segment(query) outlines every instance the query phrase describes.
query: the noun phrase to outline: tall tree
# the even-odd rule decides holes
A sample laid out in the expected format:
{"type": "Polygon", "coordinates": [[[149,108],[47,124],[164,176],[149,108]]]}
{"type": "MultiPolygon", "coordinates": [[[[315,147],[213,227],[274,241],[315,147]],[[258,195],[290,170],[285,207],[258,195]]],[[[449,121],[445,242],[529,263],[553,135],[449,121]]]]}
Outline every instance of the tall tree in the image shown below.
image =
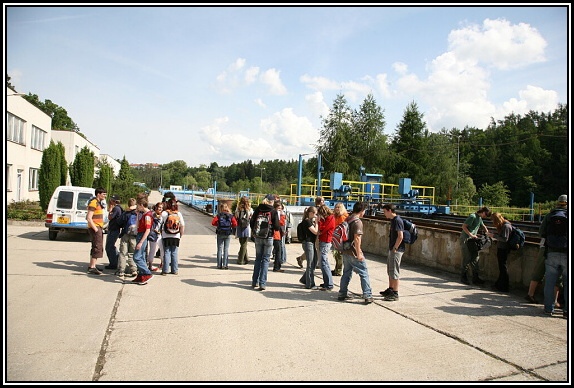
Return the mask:
{"type": "Polygon", "coordinates": [[[377,104],[372,94],[369,94],[365,99],[359,108],[353,115],[353,124],[350,129],[350,151],[349,166],[351,171],[350,178],[357,177],[361,166],[367,171],[376,172],[380,170],[381,174],[388,165],[385,159],[389,157],[387,137],[384,133],[386,123],[383,111],[377,104]]]}
{"type": "Polygon", "coordinates": [[[423,119],[423,114],[419,112],[417,104],[413,101],[407,107],[404,112],[403,117],[397,127],[391,146],[394,151],[397,159],[394,171],[395,178],[404,177],[410,177],[415,182],[421,182],[426,181],[423,166],[428,166],[427,141],[428,130],[423,119]]]}
{"type": "Polygon", "coordinates": [[[60,184],[61,160],[61,153],[58,145],[51,139],[49,146],[45,148],[42,154],[42,158],[38,175],[38,185],[40,204],[43,211],[46,211],[50,201],[50,199],[54,191],[60,184]]]}
{"type": "Polygon", "coordinates": [[[350,150],[350,146],[349,142],[352,124],[353,114],[345,98],[342,94],[338,94],[327,117],[322,119],[322,128],[320,131],[319,141],[316,148],[318,153],[322,154],[322,165],[326,172],[340,172],[347,175],[351,170],[347,157],[350,150]]]}
{"type": "Polygon", "coordinates": [[[59,141],[57,144],[58,149],[60,153],[60,185],[67,185],[68,181],[68,162],[66,161],[65,154],[65,147],[62,142],[59,141]]]}
{"type": "Polygon", "coordinates": [[[98,170],[97,176],[95,182],[95,187],[104,187],[107,193],[112,193],[112,184],[114,177],[114,172],[112,167],[107,161],[103,160],[99,160],[97,166],[98,170]]]}
{"type": "Polygon", "coordinates": [[[70,167],[70,174],[72,185],[76,186],[93,187],[95,168],[95,154],[85,145],[76,155],[74,161],[70,167]]]}

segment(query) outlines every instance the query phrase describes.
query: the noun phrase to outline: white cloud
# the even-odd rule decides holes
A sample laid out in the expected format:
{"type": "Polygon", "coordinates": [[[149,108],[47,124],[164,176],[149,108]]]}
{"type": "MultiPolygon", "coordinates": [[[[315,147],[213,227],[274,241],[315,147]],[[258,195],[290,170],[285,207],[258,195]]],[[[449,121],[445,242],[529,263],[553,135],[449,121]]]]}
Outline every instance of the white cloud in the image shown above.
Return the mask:
{"type": "Polygon", "coordinates": [[[259,106],[263,108],[266,108],[267,107],[265,103],[259,98],[256,98],[255,101],[255,103],[259,106]]]}
{"type": "Polygon", "coordinates": [[[280,78],[280,72],[275,69],[268,69],[260,75],[261,82],[266,85],[269,86],[269,90],[271,94],[276,95],[283,95],[287,93],[286,87],[283,84],[280,78]]]}
{"type": "Polygon", "coordinates": [[[340,89],[341,85],[339,82],[333,81],[325,77],[312,77],[306,74],[302,75],[299,80],[309,88],[315,90],[321,91],[330,90],[336,90],[340,89]]]}
{"type": "Polygon", "coordinates": [[[501,119],[506,116],[512,113],[523,115],[530,111],[534,111],[546,113],[553,111],[557,108],[559,101],[557,93],[552,90],[545,90],[539,87],[528,85],[526,89],[519,91],[519,99],[512,98],[502,104],[502,106],[497,109],[496,116],[501,119]]]}
{"type": "Polygon", "coordinates": [[[525,23],[521,23],[513,25],[508,21],[503,19],[485,19],[482,26],[472,25],[465,28],[453,31],[448,35],[449,49],[453,51],[459,60],[469,60],[473,62],[481,62],[502,69],[510,69],[545,61],[544,51],[547,43],[536,29],[525,23]]]}

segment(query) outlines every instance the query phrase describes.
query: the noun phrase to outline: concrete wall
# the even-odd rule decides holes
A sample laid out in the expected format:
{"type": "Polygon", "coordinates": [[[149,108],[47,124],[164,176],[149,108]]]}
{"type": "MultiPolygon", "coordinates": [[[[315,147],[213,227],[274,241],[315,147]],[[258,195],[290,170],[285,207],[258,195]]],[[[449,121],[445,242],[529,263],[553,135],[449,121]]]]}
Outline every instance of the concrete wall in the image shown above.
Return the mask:
{"type": "MultiPolygon", "coordinates": [[[[406,245],[406,251],[402,258],[403,262],[422,265],[458,275],[461,271],[462,256],[458,241],[460,232],[452,232],[430,228],[418,227],[419,237],[413,245],[406,245]]],[[[540,245],[527,242],[519,251],[511,251],[508,257],[508,269],[510,280],[510,287],[515,288],[527,288],[530,282],[532,271],[536,263],[540,245]]],[[[388,251],[390,222],[386,221],[363,219],[364,231],[362,246],[365,252],[381,256],[385,263],[388,251]]],[[[498,244],[494,242],[490,247],[480,252],[479,257],[480,277],[491,282],[495,282],[499,274],[496,253],[498,244]]]]}

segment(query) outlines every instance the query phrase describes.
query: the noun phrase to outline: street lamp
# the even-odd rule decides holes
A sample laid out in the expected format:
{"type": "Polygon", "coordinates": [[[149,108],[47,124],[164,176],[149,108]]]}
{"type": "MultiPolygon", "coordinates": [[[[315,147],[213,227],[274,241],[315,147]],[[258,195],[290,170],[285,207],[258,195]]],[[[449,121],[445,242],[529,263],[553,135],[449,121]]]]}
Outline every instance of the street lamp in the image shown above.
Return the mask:
{"type": "Polygon", "coordinates": [[[461,135],[458,135],[457,140],[458,140],[457,143],[457,192],[458,194],[459,186],[459,179],[460,161],[460,141],[461,135]]]}
{"type": "Polygon", "coordinates": [[[262,182],[263,170],[265,170],[265,167],[256,167],[261,170],[261,175],[260,190],[260,194],[262,191],[262,182]]]}

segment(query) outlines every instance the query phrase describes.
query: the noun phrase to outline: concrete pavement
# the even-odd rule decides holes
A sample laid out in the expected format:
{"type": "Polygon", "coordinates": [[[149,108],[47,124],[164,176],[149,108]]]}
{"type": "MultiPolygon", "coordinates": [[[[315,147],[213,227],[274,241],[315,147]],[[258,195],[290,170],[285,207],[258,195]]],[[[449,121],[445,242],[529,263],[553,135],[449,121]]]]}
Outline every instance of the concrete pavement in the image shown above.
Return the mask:
{"type": "MultiPolygon", "coordinates": [[[[340,277],[335,277],[335,291],[306,290],[297,282],[302,273],[295,259],[302,251],[299,244],[287,244],[288,257],[284,273],[269,272],[267,290],[258,292],[250,287],[255,248],[249,244],[250,265],[235,265],[239,242],[234,238],[230,246],[230,270],[216,270],[216,238],[208,216],[182,206],[186,224],[186,232],[179,250],[180,275],[156,276],[144,286],[123,282],[108,271],[102,276],[86,275],[90,246],[84,235],[64,234],[49,242],[47,229],[41,225],[7,225],[5,244],[5,383],[34,382],[319,382],[484,382],[513,383],[520,382],[569,384],[571,380],[568,346],[569,321],[561,318],[543,316],[542,306],[523,303],[523,295],[503,294],[459,283],[456,277],[427,268],[404,265],[401,269],[400,301],[387,303],[377,294],[388,286],[385,257],[366,255],[375,302],[369,305],[363,304],[358,276],[352,278],[350,288],[357,298],[344,302],[336,301],[340,277]]],[[[162,198],[155,190],[151,195],[151,204],[162,198]]],[[[323,283],[318,269],[317,284],[323,283]]],[[[97,265],[108,264],[105,257],[97,265]]]]}

